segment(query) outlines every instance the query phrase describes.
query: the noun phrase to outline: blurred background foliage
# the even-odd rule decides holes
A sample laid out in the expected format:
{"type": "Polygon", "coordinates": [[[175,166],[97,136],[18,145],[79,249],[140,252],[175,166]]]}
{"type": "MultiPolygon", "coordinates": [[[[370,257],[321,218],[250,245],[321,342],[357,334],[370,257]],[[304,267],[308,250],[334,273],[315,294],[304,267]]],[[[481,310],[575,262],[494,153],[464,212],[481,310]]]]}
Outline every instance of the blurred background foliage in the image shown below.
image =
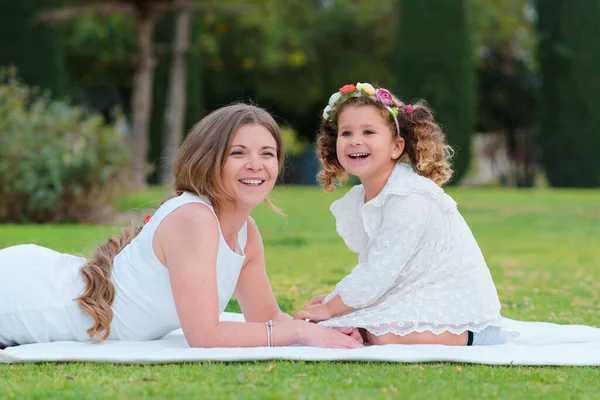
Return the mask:
{"type": "Polygon", "coordinates": [[[22,82],[75,105],[89,114],[99,114],[128,141],[134,187],[159,182],[161,169],[170,162],[165,149],[166,137],[182,134],[212,109],[237,101],[249,101],[265,107],[276,116],[283,127],[289,161],[283,181],[289,183],[314,184],[317,167],[313,143],[323,107],[331,94],[343,84],[360,81],[388,87],[408,102],[420,97],[431,104],[457,153],[455,184],[530,187],[543,185],[596,187],[600,185],[600,122],[594,110],[600,96],[597,75],[600,5],[584,0],[430,0],[390,0],[368,1],[344,0],[144,0],[107,2],[88,0],[22,0],[18,2],[4,1],[0,18],[0,65],[15,65],[22,82]],[[183,77],[184,119],[181,133],[164,117],[179,89],[173,85],[173,70],[182,53],[185,66],[183,77]],[[177,22],[183,12],[189,19],[189,29],[177,22]],[[177,31],[189,41],[183,51],[177,31]],[[135,159],[147,166],[142,171],[135,159]]]}
{"type": "Polygon", "coordinates": [[[0,170],[0,223],[49,222],[67,221],[76,222],[100,222],[111,212],[108,208],[122,192],[127,182],[128,153],[123,139],[115,129],[105,124],[100,116],[86,115],[78,108],[50,98],[31,89],[16,80],[14,71],[0,69],[0,170]]]}

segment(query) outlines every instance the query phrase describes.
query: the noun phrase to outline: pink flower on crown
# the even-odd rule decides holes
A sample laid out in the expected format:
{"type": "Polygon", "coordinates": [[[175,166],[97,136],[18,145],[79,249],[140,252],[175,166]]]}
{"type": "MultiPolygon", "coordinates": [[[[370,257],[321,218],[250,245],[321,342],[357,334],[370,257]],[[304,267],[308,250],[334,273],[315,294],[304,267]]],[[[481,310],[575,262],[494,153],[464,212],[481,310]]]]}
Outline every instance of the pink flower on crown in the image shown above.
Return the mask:
{"type": "Polygon", "coordinates": [[[382,88],[378,88],[375,93],[376,99],[381,103],[385,105],[392,105],[394,102],[392,94],[386,89],[382,88]]]}

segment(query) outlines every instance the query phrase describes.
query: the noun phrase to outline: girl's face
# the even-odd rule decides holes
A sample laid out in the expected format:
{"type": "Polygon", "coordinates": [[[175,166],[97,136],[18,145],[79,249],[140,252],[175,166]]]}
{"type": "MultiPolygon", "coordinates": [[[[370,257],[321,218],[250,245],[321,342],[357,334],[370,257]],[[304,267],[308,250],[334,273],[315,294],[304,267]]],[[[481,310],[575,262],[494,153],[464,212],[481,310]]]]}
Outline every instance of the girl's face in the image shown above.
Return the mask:
{"type": "Polygon", "coordinates": [[[353,105],[345,107],[338,116],[338,133],[336,147],[338,161],[347,172],[358,177],[363,182],[367,179],[380,176],[385,173],[390,173],[404,149],[404,139],[397,136],[387,120],[383,118],[380,109],[371,105],[353,105]]]}
{"type": "Polygon", "coordinates": [[[273,188],[277,178],[278,172],[277,144],[271,133],[263,125],[251,124],[240,127],[233,137],[221,175],[221,179],[228,194],[234,198],[236,207],[251,208],[259,204],[265,200],[273,188]]]}

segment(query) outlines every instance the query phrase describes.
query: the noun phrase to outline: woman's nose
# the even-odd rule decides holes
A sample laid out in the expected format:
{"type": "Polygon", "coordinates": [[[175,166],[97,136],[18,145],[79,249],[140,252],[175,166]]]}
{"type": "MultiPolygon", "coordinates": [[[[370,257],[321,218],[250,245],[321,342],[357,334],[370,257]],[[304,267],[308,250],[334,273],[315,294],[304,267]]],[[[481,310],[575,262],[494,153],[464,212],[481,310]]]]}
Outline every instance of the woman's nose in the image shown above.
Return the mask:
{"type": "Polygon", "coordinates": [[[263,169],[263,165],[259,157],[254,156],[250,156],[246,165],[247,168],[254,171],[263,169]]]}

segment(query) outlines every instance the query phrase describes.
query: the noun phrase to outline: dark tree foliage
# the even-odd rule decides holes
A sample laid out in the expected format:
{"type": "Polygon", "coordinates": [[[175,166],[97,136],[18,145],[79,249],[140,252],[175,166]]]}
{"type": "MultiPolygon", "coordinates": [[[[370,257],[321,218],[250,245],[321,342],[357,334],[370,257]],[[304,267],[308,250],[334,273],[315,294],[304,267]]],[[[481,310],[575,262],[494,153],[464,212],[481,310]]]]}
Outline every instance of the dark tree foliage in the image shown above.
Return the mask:
{"type": "Polygon", "coordinates": [[[470,150],[471,140],[474,129],[474,116],[476,104],[475,70],[472,58],[465,2],[464,0],[400,0],[398,9],[399,15],[399,31],[396,37],[398,89],[398,95],[406,101],[411,102],[417,99],[425,99],[433,109],[436,120],[442,127],[448,138],[449,143],[455,150],[454,167],[455,171],[454,182],[462,179],[469,165],[471,156],[470,150]]]}
{"type": "Polygon", "coordinates": [[[53,96],[62,97],[67,93],[67,86],[68,80],[63,51],[57,39],[56,31],[50,26],[40,23],[37,19],[40,12],[53,6],[56,1],[48,1],[22,0],[16,1],[0,0],[0,66],[12,65],[17,67],[20,79],[29,85],[38,87],[43,90],[50,90],[53,96]]]}
{"type": "Polygon", "coordinates": [[[560,187],[600,187],[600,115],[598,111],[600,100],[600,2],[585,0],[538,0],[536,4],[538,12],[538,34],[539,38],[538,59],[542,84],[540,100],[539,125],[539,143],[542,150],[542,160],[550,185],[560,187]]]}

